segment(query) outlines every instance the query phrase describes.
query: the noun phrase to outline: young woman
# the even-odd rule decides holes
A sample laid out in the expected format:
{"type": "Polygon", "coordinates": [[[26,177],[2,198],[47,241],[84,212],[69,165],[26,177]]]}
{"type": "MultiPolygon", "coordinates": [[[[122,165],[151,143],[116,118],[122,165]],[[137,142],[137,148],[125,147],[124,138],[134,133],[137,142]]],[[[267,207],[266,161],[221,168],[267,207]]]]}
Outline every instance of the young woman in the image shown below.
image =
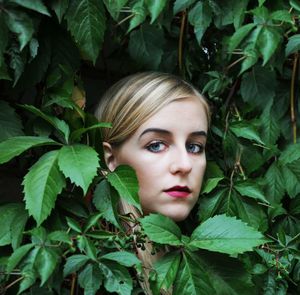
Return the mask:
{"type": "MultiPolygon", "coordinates": [[[[106,92],[101,100],[96,112],[97,119],[102,122],[112,122],[112,128],[104,129],[103,134],[105,160],[108,167],[112,172],[118,165],[125,164],[131,166],[136,172],[139,183],[139,196],[144,215],[151,213],[160,213],[169,217],[176,221],[184,220],[197,202],[206,165],[205,148],[209,118],[209,107],[202,95],[192,86],[180,78],[166,73],[146,72],[129,76],[116,83],[106,92]]],[[[151,260],[156,259],[148,253],[139,251],[139,257],[143,260],[146,267],[151,267],[151,260]]],[[[121,208],[124,214],[130,212],[139,217],[138,211],[122,201],[121,208]]]]}

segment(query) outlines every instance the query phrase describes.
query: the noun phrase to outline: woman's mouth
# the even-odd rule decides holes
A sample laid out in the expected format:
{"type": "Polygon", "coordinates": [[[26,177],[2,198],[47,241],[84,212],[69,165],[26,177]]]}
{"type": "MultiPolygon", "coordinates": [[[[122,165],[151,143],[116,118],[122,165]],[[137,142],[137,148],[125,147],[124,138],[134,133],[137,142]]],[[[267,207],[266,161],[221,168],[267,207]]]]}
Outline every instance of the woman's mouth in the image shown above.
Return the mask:
{"type": "Polygon", "coordinates": [[[191,190],[186,186],[175,186],[170,188],[166,190],[163,191],[172,197],[177,198],[185,198],[189,196],[191,192],[191,190]]]}

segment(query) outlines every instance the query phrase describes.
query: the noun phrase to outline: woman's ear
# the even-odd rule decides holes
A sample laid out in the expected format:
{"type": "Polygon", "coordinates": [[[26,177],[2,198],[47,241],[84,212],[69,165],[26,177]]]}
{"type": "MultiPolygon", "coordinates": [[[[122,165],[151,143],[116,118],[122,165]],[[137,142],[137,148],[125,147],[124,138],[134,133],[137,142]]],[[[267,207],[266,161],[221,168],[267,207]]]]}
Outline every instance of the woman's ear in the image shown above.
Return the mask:
{"type": "Polygon", "coordinates": [[[114,171],[115,170],[117,166],[117,162],[115,153],[111,145],[112,144],[106,143],[108,142],[103,142],[104,157],[106,164],[110,171],[114,171]]]}

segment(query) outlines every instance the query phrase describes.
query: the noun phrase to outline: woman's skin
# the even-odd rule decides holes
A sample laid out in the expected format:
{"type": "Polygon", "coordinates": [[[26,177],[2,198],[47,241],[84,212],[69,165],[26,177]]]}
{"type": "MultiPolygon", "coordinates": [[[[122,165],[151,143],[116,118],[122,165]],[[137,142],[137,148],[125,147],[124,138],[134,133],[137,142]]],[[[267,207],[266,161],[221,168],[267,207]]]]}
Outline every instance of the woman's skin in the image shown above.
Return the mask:
{"type": "Polygon", "coordinates": [[[197,201],[199,195],[206,166],[205,146],[206,142],[208,124],[206,115],[203,107],[200,101],[196,97],[191,97],[174,101],[164,107],[141,125],[135,133],[118,148],[112,148],[108,143],[104,143],[105,159],[109,169],[112,171],[119,165],[124,164],[129,165],[136,171],[140,186],[139,195],[144,215],[153,212],[158,212],[171,218],[176,221],[180,221],[186,218],[197,201]]]}

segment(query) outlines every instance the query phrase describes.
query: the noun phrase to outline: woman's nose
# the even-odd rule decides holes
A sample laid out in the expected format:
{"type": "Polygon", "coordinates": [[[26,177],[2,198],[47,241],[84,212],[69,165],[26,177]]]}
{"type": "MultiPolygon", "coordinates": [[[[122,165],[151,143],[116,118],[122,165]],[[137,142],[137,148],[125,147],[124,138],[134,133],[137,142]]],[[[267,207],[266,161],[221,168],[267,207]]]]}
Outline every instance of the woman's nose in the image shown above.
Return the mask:
{"type": "Polygon", "coordinates": [[[192,160],[189,154],[186,150],[182,151],[176,150],[177,151],[173,153],[172,156],[170,167],[170,172],[173,174],[180,173],[184,174],[189,173],[192,169],[192,160]]]}

